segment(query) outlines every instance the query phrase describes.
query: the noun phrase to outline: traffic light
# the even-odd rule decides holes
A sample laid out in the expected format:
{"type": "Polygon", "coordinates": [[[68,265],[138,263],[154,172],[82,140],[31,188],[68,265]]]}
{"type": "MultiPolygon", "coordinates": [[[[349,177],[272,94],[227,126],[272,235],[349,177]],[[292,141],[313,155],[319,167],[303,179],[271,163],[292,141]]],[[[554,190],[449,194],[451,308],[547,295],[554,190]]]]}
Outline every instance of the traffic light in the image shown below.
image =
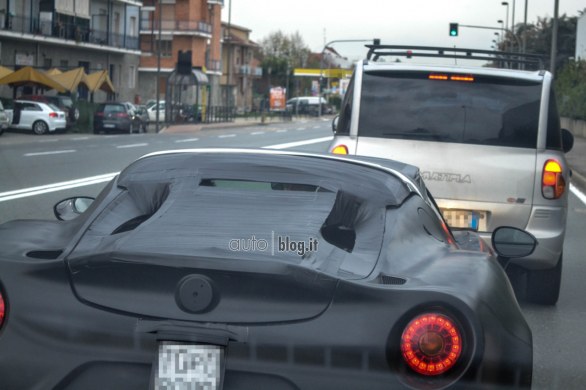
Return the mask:
{"type": "Polygon", "coordinates": [[[453,37],[459,36],[458,35],[458,23],[450,23],[449,28],[449,35],[453,37]]]}

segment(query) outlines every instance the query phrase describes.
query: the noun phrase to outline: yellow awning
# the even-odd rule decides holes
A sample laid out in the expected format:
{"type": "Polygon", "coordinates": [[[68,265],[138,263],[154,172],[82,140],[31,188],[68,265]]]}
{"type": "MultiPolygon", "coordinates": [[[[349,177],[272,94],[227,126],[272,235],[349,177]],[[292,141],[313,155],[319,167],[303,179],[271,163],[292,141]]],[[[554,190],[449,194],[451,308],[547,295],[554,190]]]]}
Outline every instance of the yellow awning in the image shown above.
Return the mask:
{"type": "Polygon", "coordinates": [[[14,72],[10,69],[2,66],[0,66],[0,79],[14,72]]]}
{"type": "Polygon", "coordinates": [[[44,73],[50,76],[59,75],[57,74],[62,74],[63,72],[57,68],[53,68],[48,70],[44,73]]]}
{"type": "Polygon", "coordinates": [[[14,87],[29,85],[39,86],[44,88],[57,90],[59,92],[65,92],[65,88],[59,83],[42,72],[36,70],[29,66],[20,69],[0,79],[0,84],[7,84],[14,87]]]}
{"type": "Polygon", "coordinates": [[[79,84],[82,83],[89,88],[89,84],[83,66],[75,69],[65,72],[51,76],[51,78],[64,86],[68,91],[72,92],[77,89],[79,84]]]}
{"type": "Polygon", "coordinates": [[[97,90],[101,90],[110,93],[114,93],[115,89],[108,75],[107,71],[104,70],[96,72],[90,74],[86,77],[88,89],[92,92],[96,92],[97,90]]]}

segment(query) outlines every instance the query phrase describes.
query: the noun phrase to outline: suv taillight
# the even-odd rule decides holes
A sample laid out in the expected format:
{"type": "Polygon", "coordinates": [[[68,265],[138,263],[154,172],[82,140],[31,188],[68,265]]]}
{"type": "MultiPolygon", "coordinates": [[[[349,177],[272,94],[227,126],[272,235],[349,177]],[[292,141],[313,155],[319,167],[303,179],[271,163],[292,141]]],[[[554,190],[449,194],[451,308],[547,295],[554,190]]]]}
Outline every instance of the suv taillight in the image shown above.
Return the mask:
{"type": "Polygon", "coordinates": [[[545,199],[558,199],[564,194],[566,185],[565,180],[563,177],[563,170],[561,165],[557,160],[550,159],[545,162],[542,175],[542,193],[545,199]]]}
{"type": "Polygon", "coordinates": [[[2,297],[2,293],[0,293],[0,328],[2,325],[4,320],[5,314],[5,308],[6,308],[3,296],[2,297]]]}
{"type": "Polygon", "coordinates": [[[58,116],[59,115],[55,112],[51,112],[50,114],[49,112],[49,117],[53,118],[57,118],[58,116]]]}
{"type": "Polygon", "coordinates": [[[348,153],[348,149],[346,145],[338,145],[332,149],[332,153],[335,154],[340,154],[347,155],[348,153]]]}

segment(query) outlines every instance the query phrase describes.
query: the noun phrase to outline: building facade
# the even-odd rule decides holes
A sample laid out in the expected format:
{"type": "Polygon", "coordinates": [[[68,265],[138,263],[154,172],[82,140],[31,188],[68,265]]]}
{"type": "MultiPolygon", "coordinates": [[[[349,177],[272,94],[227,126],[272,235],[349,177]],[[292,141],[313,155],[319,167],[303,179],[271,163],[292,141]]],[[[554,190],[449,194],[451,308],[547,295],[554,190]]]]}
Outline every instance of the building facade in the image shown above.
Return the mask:
{"type": "Polygon", "coordinates": [[[223,75],[221,79],[223,104],[229,106],[235,106],[238,113],[249,112],[257,108],[253,93],[254,89],[253,83],[262,77],[262,68],[258,59],[258,54],[260,50],[260,46],[249,39],[251,30],[234,24],[222,23],[223,36],[222,55],[222,71],[223,75]]]}
{"type": "Polygon", "coordinates": [[[576,43],[575,56],[576,60],[586,60],[586,13],[584,13],[578,18],[577,22],[576,43]]]}
{"type": "MultiPolygon", "coordinates": [[[[134,100],[138,93],[138,72],[140,60],[139,29],[140,8],[144,2],[129,0],[0,0],[0,65],[15,69],[25,66],[31,66],[43,70],[58,68],[63,71],[83,66],[88,73],[106,69],[116,89],[114,96],[107,96],[105,92],[96,92],[95,101],[103,101],[109,97],[117,100],[128,101],[134,100]]],[[[20,93],[6,86],[0,86],[0,96],[7,97],[20,93]]],[[[80,99],[87,98],[87,92],[82,87],[78,91],[80,99]]]]}
{"type": "Polygon", "coordinates": [[[179,51],[192,51],[191,61],[194,71],[198,73],[200,84],[196,93],[200,95],[196,100],[199,104],[221,106],[220,86],[221,69],[221,14],[224,0],[163,0],[159,10],[159,0],[146,0],[141,14],[140,25],[141,49],[142,53],[139,70],[139,94],[144,102],[149,99],[156,99],[157,83],[159,92],[159,99],[164,100],[167,87],[167,79],[175,69],[179,51]]]}

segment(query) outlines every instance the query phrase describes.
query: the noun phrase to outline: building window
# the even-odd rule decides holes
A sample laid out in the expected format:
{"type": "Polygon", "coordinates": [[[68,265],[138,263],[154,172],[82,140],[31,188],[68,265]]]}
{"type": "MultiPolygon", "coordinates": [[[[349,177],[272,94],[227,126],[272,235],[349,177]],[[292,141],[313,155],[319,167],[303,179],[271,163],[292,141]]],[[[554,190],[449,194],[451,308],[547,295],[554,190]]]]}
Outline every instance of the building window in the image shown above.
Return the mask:
{"type": "Polygon", "coordinates": [[[130,66],[129,69],[128,87],[132,89],[133,88],[135,88],[136,84],[136,71],[134,66],[130,66]]]}
{"type": "Polygon", "coordinates": [[[171,57],[172,55],[172,40],[164,40],[158,41],[158,40],[154,42],[156,42],[155,53],[158,53],[159,49],[161,52],[161,57],[171,57]]]}
{"type": "Polygon", "coordinates": [[[45,57],[43,63],[43,67],[46,69],[50,69],[52,66],[52,59],[47,57],[45,57]]]}
{"type": "Polygon", "coordinates": [[[67,69],[69,67],[68,62],[68,60],[60,60],[60,68],[65,69],[67,69]]]}

